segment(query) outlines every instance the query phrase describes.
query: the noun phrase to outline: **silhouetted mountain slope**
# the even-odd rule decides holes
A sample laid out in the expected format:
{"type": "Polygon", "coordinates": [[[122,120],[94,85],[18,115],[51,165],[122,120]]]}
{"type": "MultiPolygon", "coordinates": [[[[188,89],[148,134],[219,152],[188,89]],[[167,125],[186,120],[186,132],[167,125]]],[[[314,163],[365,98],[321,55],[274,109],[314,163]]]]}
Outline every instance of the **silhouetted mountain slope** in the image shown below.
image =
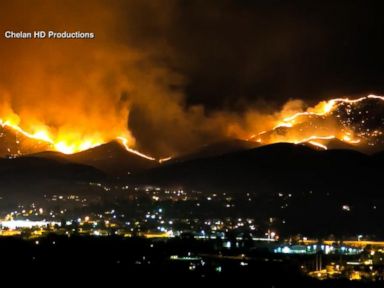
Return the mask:
{"type": "Polygon", "coordinates": [[[171,163],[182,162],[194,159],[206,158],[211,157],[223,155],[229,153],[235,152],[252,149],[261,145],[256,142],[237,139],[230,139],[230,140],[212,143],[207,145],[202,146],[196,150],[184,154],[176,157],[167,162],[167,164],[171,163]]]}
{"type": "Polygon", "coordinates": [[[257,191],[261,194],[278,190],[293,191],[304,189],[321,189],[347,191],[350,189],[355,192],[360,189],[370,187],[378,187],[374,176],[378,174],[376,168],[374,158],[352,150],[338,150],[318,151],[303,145],[280,143],[243,151],[208,158],[196,159],[179,163],[169,163],[157,168],[136,175],[130,179],[137,182],[170,185],[185,185],[197,189],[210,189],[244,193],[242,192],[257,191]]]}
{"type": "Polygon", "coordinates": [[[202,159],[196,159],[179,163],[172,163],[134,175],[129,180],[130,182],[183,187],[200,191],[205,195],[217,194],[222,199],[228,199],[229,206],[221,206],[215,212],[220,211],[226,215],[236,215],[240,217],[254,217],[266,225],[271,225],[262,221],[273,219],[273,226],[281,233],[304,233],[308,235],[326,235],[337,233],[341,235],[355,235],[352,233],[374,233],[381,236],[383,226],[380,219],[384,216],[384,197],[382,186],[383,152],[370,156],[351,150],[317,150],[305,145],[285,144],[281,143],[261,147],[249,150],[202,159]]]}
{"type": "Polygon", "coordinates": [[[57,152],[43,152],[35,154],[33,156],[44,158],[54,159],[58,161],[67,161],[91,166],[111,175],[126,175],[130,173],[156,167],[158,163],[141,157],[127,151],[121,144],[115,141],[113,141],[81,152],[68,155],[57,152]]]}
{"type": "Polygon", "coordinates": [[[38,181],[47,179],[71,180],[75,181],[79,180],[86,181],[96,179],[105,178],[105,174],[93,167],[69,162],[62,162],[51,159],[46,159],[26,156],[13,159],[0,159],[0,181],[15,181],[18,179],[22,179],[32,181],[38,181]]]}

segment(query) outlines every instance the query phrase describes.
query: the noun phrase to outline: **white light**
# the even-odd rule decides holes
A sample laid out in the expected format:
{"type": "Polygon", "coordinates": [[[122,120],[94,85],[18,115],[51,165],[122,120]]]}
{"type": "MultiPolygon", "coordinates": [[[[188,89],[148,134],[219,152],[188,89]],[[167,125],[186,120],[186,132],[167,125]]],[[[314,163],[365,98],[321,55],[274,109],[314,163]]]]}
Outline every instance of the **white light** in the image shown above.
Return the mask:
{"type": "Polygon", "coordinates": [[[58,225],[61,223],[57,222],[38,221],[20,220],[12,220],[8,221],[0,221],[0,225],[3,227],[7,227],[9,229],[13,230],[17,228],[25,228],[40,227],[50,225],[58,225]]]}
{"type": "Polygon", "coordinates": [[[349,205],[343,205],[342,208],[342,210],[347,211],[351,211],[351,209],[349,205]]]}
{"type": "Polygon", "coordinates": [[[289,247],[285,246],[284,248],[283,246],[282,253],[283,253],[287,254],[291,252],[291,249],[289,247]]]}

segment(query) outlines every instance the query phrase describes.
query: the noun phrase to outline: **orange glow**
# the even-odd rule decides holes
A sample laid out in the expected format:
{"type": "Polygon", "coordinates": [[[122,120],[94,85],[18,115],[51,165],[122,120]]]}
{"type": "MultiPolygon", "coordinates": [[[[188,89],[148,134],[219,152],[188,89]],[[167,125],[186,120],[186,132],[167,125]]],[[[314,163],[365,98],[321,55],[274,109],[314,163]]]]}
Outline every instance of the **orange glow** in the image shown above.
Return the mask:
{"type": "Polygon", "coordinates": [[[313,136],[303,139],[299,141],[293,142],[296,144],[298,144],[312,141],[319,140],[331,140],[337,138],[333,135],[329,135],[331,136],[313,136]]]}
{"type": "Polygon", "coordinates": [[[81,139],[74,141],[70,141],[70,139],[66,139],[65,135],[61,135],[54,140],[52,136],[50,136],[48,131],[41,129],[36,131],[32,133],[26,131],[16,124],[8,120],[4,121],[5,120],[0,119],[0,124],[3,128],[7,127],[31,139],[39,140],[40,141],[45,142],[51,146],[53,150],[55,150],[65,154],[70,154],[88,149],[99,145],[103,143],[100,139],[81,139]]]}
{"type": "Polygon", "coordinates": [[[172,157],[165,157],[167,158],[163,158],[158,160],[160,164],[161,163],[166,162],[172,159],[172,157]]]}
{"type": "MultiPolygon", "coordinates": [[[[298,144],[301,143],[310,143],[310,144],[323,149],[327,149],[327,142],[330,140],[336,139],[355,146],[363,141],[349,129],[342,127],[338,127],[330,122],[329,118],[325,118],[330,115],[342,104],[354,104],[369,99],[376,99],[384,101],[384,96],[369,95],[357,99],[341,98],[337,98],[326,101],[322,101],[315,106],[307,109],[306,111],[299,112],[289,115],[282,115],[276,122],[272,129],[268,131],[263,131],[257,134],[252,135],[246,140],[255,141],[265,144],[269,144],[279,142],[285,142],[298,144]],[[317,125],[321,120],[325,123],[323,126],[317,125]],[[312,119],[319,122],[312,122],[316,124],[311,124],[312,119]],[[311,135],[311,129],[312,131],[315,135],[311,135]],[[298,128],[295,130],[289,128],[298,128]]],[[[374,136],[377,134],[375,130],[372,134],[374,136]]]]}
{"type": "Polygon", "coordinates": [[[141,157],[152,161],[156,161],[156,158],[149,156],[131,148],[128,145],[128,139],[123,137],[117,137],[117,138],[122,144],[126,149],[128,151],[141,157]]]}
{"type": "MultiPolygon", "coordinates": [[[[273,129],[275,129],[281,127],[289,127],[287,128],[293,127],[294,123],[294,120],[290,121],[287,121],[287,123],[281,123],[274,127],[273,129]]],[[[286,119],[282,120],[285,121],[286,121],[286,119]]]]}
{"type": "MultiPolygon", "coordinates": [[[[37,130],[32,133],[28,132],[23,129],[18,125],[10,120],[6,120],[0,119],[0,125],[4,128],[9,128],[23,135],[28,138],[37,140],[48,144],[51,149],[65,154],[71,154],[92,148],[100,145],[106,142],[102,138],[98,137],[85,137],[77,139],[70,135],[61,134],[54,138],[48,131],[47,129],[42,128],[37,130]]],[[[134,149],[129,147],[129,141],[127,137],[115,137],[125,148],[129,152],[144,158],[152,161],[156,161],[156,159],[150,156],[144,154],[134,149]]],[[[171,158],[169,156],[168,158],[160,159],[159,162],[167,161],[171,158]]]]}
{"type": "MultiPolygon", "coordinates": [[[[384,101],[384,96],[370,95],[356,99],[340,98],[323,101],[314,106],[303,111],[302,106],[292,104],[290,109],[286,109],[269,117],[266,121],[257,120],[252,118],[250,122],[263,122],[259,127],[261,132],[249,135],[247,130],[254,131],[258,129],[244,129],[242,135],[237,137],[265,144],[281,142],[285,142],[297,144],[308,143],[322,149],[327,149],[331,140],[338,140],[353,145],[363,145],[368,137],[383,135],[381,129],[366,131],[358,133],[347,125],[343,126],[335,122],[335,115],[345,118],[337,114],[339,105],[344,104],[354,104],[367,99],[375,99],[384,101]]],[[[79,129],[70,125],[63,123],[49,125],[41,121],[39,117],[20,117],[24,113],[17,114],[6,105],[2,106],[0,124],[3,128],[8,128],[30,139],[38,140],[36,142],[44,144],[44,149],[58,151],[66,154],[70,154],[89,149],[110,141],[116,140],[123,145],[127,151],[145,159],[163,163],[173,158],[167,157],[158,159],[134,149],[135,139],[125,127],[127,126],[126,120],[129,114],[129,108],[113,121],[96,120],[92,122],[79,119],[79,129]],[[93,131],[100,125],[104,127],[99,131],[93,131]]],[[[52,120],[47,123],[57,123],[52,120]]],[[[16,152],[16,157],[22,153],[16,152]]],[[[353,108],[348,107],[349,111],[353,108]]]]}
{"type": "Polygon", "coordinates": [[[359,139],[354,139],[349,135],[347,134],[343,136],[342,139],[343,141],[353,144],[357,144],[361,142],[361,140],[359,139]]]}
{"type": "Polygon", "coordinates": [[[29,138],[39,140],[53,144],[53,142],[51,138],[49,137],[47,132],[43,130],[37,131],[34,133],[29,133],[25,131],[17,125],[8,120],[4,121],[1,118],[0,121],[0,125],[3,127],[8,127],[16,131],[29,138]]]}
{"type": "Polygon", "coordinates": [[[57,143],[54,143],[54,149],[65,154],[73,154],[73,153],[89,149],[98,146],[102,144],[102,142],[95,142],[90,140],[86,140],[83,142],[70,144],[65,142],[66,141],[61,141],[57,143]]]}
{"type": "Polygon", "coordinates": [[[307,142],[310,143],[310,144],[325,150],[329,149],[327,147],[327,146],[315,141],[311,141],[307,142]]]}
{"type": "Polygon", "coordinates": [[[319,148],[326,150],[328,149],[327,146],[317,141],[320,140],[331,140],[336,138],[335,136],[331,135],[329,136],[312,136],[310,137],[294,143],[297,144],[308,143],[319,148]]]}

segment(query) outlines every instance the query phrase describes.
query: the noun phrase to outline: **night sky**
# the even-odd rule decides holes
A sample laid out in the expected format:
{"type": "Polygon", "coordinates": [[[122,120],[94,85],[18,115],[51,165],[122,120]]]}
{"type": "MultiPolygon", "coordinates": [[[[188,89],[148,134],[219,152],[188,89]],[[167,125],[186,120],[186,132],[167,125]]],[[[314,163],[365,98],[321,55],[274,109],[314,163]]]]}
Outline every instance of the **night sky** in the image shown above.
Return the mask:
{"type": "Polygon", "coordinates": [[[384,36],[383,32],[384,22],[381,10],[375,1],[179,1],[168,30],[159,32],[149,29],[144,29],[148,34],[162,39],[175,49],[177,58],[172,63],[188,80],[186,87],[186,94],[189,103],[203,103],[206,107],[234,109],[242,108],[249,103],[256,103],[260,100],[281,103],[291,98],[310,100],[318,100],[330,98],[336,95],[351,95],[383,92],[384,36]]]}

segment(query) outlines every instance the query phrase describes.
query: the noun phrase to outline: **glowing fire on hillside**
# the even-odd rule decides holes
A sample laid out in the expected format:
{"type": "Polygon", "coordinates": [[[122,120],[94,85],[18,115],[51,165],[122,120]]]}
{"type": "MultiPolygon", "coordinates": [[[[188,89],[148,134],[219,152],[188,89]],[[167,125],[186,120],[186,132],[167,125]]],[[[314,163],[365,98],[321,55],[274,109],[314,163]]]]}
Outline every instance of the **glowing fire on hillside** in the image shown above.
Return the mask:
{"type": "MultiPolygon", "coordinates": [[[[248,140],[266,144],[285,142],[297,144],[307,143],[319,149],[328,149],[330,141],[337,141],[356,147],[361,145],[372,146],[383,143],[383,133],[382,129],[384,122],[383,116],[384,97],[380,96],[370,95],[356,99],[339,98],[321,102],[312,108],[280,117],[274,124],[268,123],[272,129],[263,131],[251,136],[248,140]]],[[[89,133],[82,133],[58,128],[54,129],[44,124],[34,125],[28,122],[25,129],[18,114],[11,113],[0,119],[0,124],[3,129],[8,129],[20,136],[33,141],[33,145],[41,143],[36,152],[46,150],[51,150],[71,154],[92,148],[110,141],[118,141],[127,151],[145,159],[152,161],[165,162],[172,157],[158,159],[134,149],[135,140],[127,129],[120,128],[123,124],[111,128],[106,135],[99,131],[86,131],[89,133]]],[[[18,151],[15,157],[26,153],[18,151]]],[[[122,119],[118,124],[126,122],[122,119]]],[[[16,143],[21,142],[17,138],[16,143]]]]}
{"type": "Polygon", "coordinates": [[[361,145],[374,146],[378,144],[382,144],[382,140],[383,131],[381,130],[384,121],[382,110],[384,103],[384,96],[369,95],[358,99],[338,98],[327,101],[322,101],[314,107],[279,119],[271,130],[263,131],[248,138],[248,140],[255,141],[263,144],[267,144],[281,142],[296,143],[294,144],[308,143],[322,149],[327,149],[327,143],[333,140],[338,140],[352,146],[361,145]]]}
{"type": "MultiPolygon", "coordinates": [[[[103,139],[99,138],[95,138],[87,137],[80,139],[73,140],[62,135],[62,136],[56,139],[46,130],[40,129],[36,129],[33,133],[26,131],[16,124],[9,120],[0,119],[0,125],[4,128],[8,128],[28,138],[43,142],[43,143],[47,144],[50,149],[66,154],[71,154],[89,149],[100,145],[104,143],[103,139]]],[[[155,162],[156,159],[140,152],[134,149],[129,147],[129,138],[120,136],[115,138],[124,146],[126,150],[136,155],[155,162]]]]}

